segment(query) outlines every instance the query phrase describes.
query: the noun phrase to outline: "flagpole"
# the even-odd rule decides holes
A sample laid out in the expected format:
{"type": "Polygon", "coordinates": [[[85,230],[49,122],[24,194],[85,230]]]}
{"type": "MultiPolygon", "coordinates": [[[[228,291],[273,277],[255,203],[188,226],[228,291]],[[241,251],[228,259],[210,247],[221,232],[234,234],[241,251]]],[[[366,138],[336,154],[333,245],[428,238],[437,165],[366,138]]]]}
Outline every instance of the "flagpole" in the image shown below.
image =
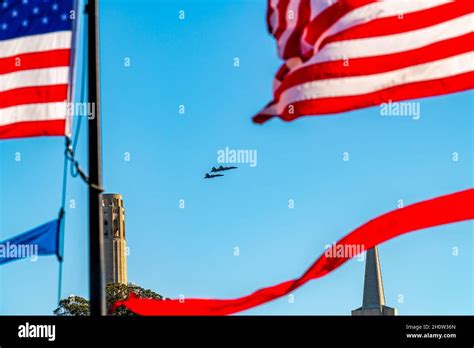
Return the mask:
{"type": "Polygon", "coordinates": [[[91,316],[100,316],[106,314],[105,309],[104,276],[102,222],[101,205],[101,192],[100,187],[102,187],[101,162],[100,114],[99,62],[99,54],[98,7],[98,0],[89,0],[86,9],[88,16],[88,94],[88,99],[95,111],[95,117],[90,117],[88,123],[88,146],[89,168],[89,251],[90,293],[90,312],[91,316]]]}

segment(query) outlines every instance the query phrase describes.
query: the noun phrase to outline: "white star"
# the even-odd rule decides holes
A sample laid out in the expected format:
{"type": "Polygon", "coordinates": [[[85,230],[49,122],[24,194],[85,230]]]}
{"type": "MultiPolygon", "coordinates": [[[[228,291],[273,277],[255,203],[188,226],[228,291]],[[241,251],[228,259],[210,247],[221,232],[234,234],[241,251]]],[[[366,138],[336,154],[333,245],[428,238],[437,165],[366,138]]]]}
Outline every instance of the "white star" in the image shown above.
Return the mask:
{"type": "Polygon", "coordinates": [[[54,11],[58,10],[58,4],[56,3],[55,2],[52,6],[52,8],[54,11]]]}
{"type": "Polygon", "coordinates": [[[64,12],[61,16],[61,18],[64,22],[67,18],[67,16],[64,12]]]}
{"type": "Polygon", "coordinates": [[[48,22],[48,17],[43,17],[42,19],[42,23],[45,24],[49,23],[48,22]]]}
{"type": "Polygon", "coordinates": [[[9,7],[8,6],[8,2],[6,1],[5,1],[2,3],[2,7],[5,8],[9,7]]]}
{"type": "Polygon", "coordinates": [[[25,19],[24,21],[23,19],[22,26],[26,27],[28,24],[28,20],[25,19]]]}
{"type": "Polygon", "coordinates": [[[33,13],[36,14],[38,14],[39,10],[39,8],[38,7],[34,7],[33,9],[33,13]]]}
{"type": "Polygon", "coordinates": [[[2,30],[6,30],[8,26],[6,23],[2,23],[2,27],[1,25],[2,30]]]}
{"type": "Polygon", "coordinates": [[[22,2],[24,5],[28,4],[28,0],[22,0],[22,2]]]}
{"type": "Polygon", "coordinates": [[[18,13],[16,10],[13,10],[12,13],[12,17],[17,17],[18,13]]]}

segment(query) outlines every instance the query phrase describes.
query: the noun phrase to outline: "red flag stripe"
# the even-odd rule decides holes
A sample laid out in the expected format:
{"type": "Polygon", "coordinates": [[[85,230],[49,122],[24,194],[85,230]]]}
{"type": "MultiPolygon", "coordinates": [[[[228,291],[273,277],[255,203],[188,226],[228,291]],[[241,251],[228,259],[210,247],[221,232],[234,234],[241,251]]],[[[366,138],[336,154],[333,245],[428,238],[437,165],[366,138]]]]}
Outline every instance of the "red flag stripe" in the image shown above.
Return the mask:
{"type": "Polygon", "coordinates": [[[9,139],[30,137],[39,136],[60,136],[65,134],[66,124],[65,118],[58,120],[36,121],[20,122],[3,126],[0,126],[0,139],[9,139]]]}
{"type": "Polygon", "coordinates": [[[42,86],[28,87],[9,90],[5,92],[0,92],[0,109],[18,105],[57,102],[67,101],[68,85],[62,85],[56,85],[42,86]]]}
{"type": "Polygon", "coordinates": [[[365,38],[397,34],[422,29],[463,16],[472,12],[472,8],[462,1],[457,1],[432,8],[424,9],[419,11],[404,13],[402,17],[398,15],[380,18],[353,26],[343,31],[328,37],[322,41],[320,48],[331,42],[365,38]]]}
{"type": "MultiPolygon", "coordinates": [[[[345,7],[345,11],[343,15],[336,19],[337,14],[332,14],[335,21],[330,24],[327,28],[321,28],[320,33],[313,39],[309,38],[305,35],[302,39],[302,43],[306,59],[310,57],[320,49],[322,41],[327,37],[332,36],[356,26],[366,23],[370,23],[380,18],[398,16],[401,14],[405,15],[425,9],[433,8],[450,2],[447,0],[426,0],[422,1],[376,1],[365,3],[357,3],[355,0],[352,4],[346,1],[340,1],[336,4],[341,8],[345,7]]],[[[311,33],[312,30],[318,30],[315,26],[322,25],[325,19],[316,17],[312,20],[308,26],[307,33],[311,33]]]]}
{"type": "Polygon", "coordinates": [[[385,35],[352,40],[336,41],[327,44],[318,52],[319,53],[303,64],[308,65],[321,62],[343,59],[349,59],[398,53],[423,47],[444,40],[467,34],[474,31],[474,13],[463,16],[422,29],[418,30],[391,35],[385,35]]]}
{"type": "MultiPolygon", "coordinates": [[[[392,87],[371,93],[360,95],[324,98],[308,100],[292,103],[291,111],[287,104],[280,116],[283,121],[290,121],[302,116],[315,115],[315,109],[321,115],[338,113],[371,106],[379,105],[383,103],[420,98],[458,92],[474,88],[474,72],[468,72],[446,78],[424,81],[392,87]]],[[[274,113],[269,114],[265,113],[260,113],[254,117],[254,122],[260,124],[274,117],[274,113]]]]}
{"type": "Polygon", "coordinates": [[[472,51],[474,50],[474,33],[470,33],[465,35],[451,39],[445,40],[417,49],[386,55],[372,57],[354,58],[347,62],[343,60],[332,61],[313,64],[293,71],[285,70],[286,74],[284,77],[281,72],[279,78],[282,83],[275,92],[275,99],[278,100],[283,92],[292,87],[312,81],[341,77],[360,76],[381,73],[426,63],[472,51]]]}
{"type": "Polygon", "coordinates": [[[62,49],[60,50],[56,50],[41,52],[28,53],[10,57],[0,58],[0,74],[5,74],[25,70],[37,69],[55,67],[67,67],[70,63],[70,49],[62,49]]]}
{"type": "MultiPolygon", "coordinates": [[[[298,102],[316,100],[335,97],[348,97],[358,96],[362,97],[367,94],[378,92],[395,87],[405,86],[409,87],[413,83],[446,79],[463,73],[473,72],[471,65],[474,58],[474,52],[469,52],[422,64],[376,74],[319,80],[312,81],[286,89],[274,105],[273,110],[265,110],[261,113],[268,114],[279,114],[284,113],[288,105],[293,105],[298,102]]],[[[314,114],[321,114],[322,110],[314,109],[314,114]]]]}
{"type": "Polygon", "coordinates": [[[326,2],[307,0],[271,0],[268,6],[267,19],[270,32],[273,33],[278,42],[278,52],[282,58],[287,59],[298,56],[303,58],[303,49],[307,57],[312,55],[320,47],[320,43],[326,36],[333,35],[347,29],[367,22],[367,18],[378,16],[397,16],[402,13],[406,15],[423,9],[446,4],[447,0],[429,0],[422,3],[410,2],[389,3],[372,0],[353,0],[336,2],[330,5],[326,2]],[[357,15],[355,10],[361,10],[357,15]],[[290,19],[290,10],[292,15],[290,19]]]}
{"type": "Polygon", "coordinates": [[[352,11],[356,9],[377,1],[378,0],[348,0],[344,1],[340,1],[327,8],[309,22],[306,30],[302,37],[302,41],[313,50],[306,54],[310,56],[315,52],[313,51],[318,51],[317,42],[321,41],[323,34],[343,17],[352,11]]]}
{"type": "Polygon", "coordinates": [[[281,57],[285,59],[297,56],[301,56],[302,53],[300,47],[300,38],[303,32],[305,25],[309,21],[311,9],[310,10],[309,0],[292,0],[299,3],[298,9],[296,15],[295,24],[287,34],[284,38],[285,38],[284,42],[279,41],[279,45],[280,53],[281,57]]]}
{"type": "MultiPolygon", "coordinates": [[[[474,51],[473,27],[474,3],[464,0],[454,2],[443,0],[428,0],[421,2],[374,1],[360,0],[338,1],[331,5],[325,1],[322,6],[311,0],[311,19],[291,33],[291,39],[278,41],[279,52],[286,60],[279,71],[273,83],[274,100],[253,120],[258,123],[275,116],[280,117],[288,111],[286,106],[296,104],[304,105],[304,115],[321,115],[328,109],[338,110],[337,106],[325,106],[324,99],[346,96],[354,104],[350,108],[347,102],[341,102],[348,107],[338,109],[346,111],[356,109],[358,105],[377,105],[376,101],[368,102],[364,96],[387,89],[419,82],[447,78],[470,71],[474,71],[474,64],[464,61],[458,56],[474,51]],[[353,85],[357,82],[363,83],[360,87],[353,85]],[[322,108],[309,109],[311,105],[322,108]],[[360,95],[361,101],[353,96],[360,95]],[[412,67],[415,75],[410,75],[412,67]]],[[[447,92],[465,90],[466,83],[461,86],[451,86],[447,92]]],[[[273,5],[278,6],[279,0],[272,0],[273,5]]],[[[306,0],[300,0],[300,6],[306,5],[306,0]]],[[[294,119],[295,112],[291,118],[287,114],[284,119],[294,119]]],[[[437,95],[443,93],[436,90],[437,95]]]]}
{"type": "Polygon", "coordinates": [[[69,135],[70,120],[67,114],[66,102],[71,92],[71,80],[72,76],[71,63],[72,30],[65,30],[23,36],[18,32],[16,36],[7,40],[0,40],[0,139],[23,137],[69,135]]]}
{"type": "MultiPolygon", "coordinates": [[[[357,58],[379,57],[382,58],[390,54],[394,54],[423,48],[444,40],[448,40],[465,35],[474,31],[473,22],[474,18],[472,13],[461,16],[439,23],[428,28],[412,31],[399,33],[391,35],[384,35],[376,37],[371,36],[346,40],[331,40],[326,42],[319,52],[304,63],[293,64],[290,73],[294,73],[297,69],[303,69],[310,65],[329,61],[346,60],[351,60],[357,58]]],[[[469,47],[474,47],[474,44],[470,44],[469,47]]]]}
{"type": "Polygon", "coordinates": [[[276,7],[277,11],[278,25],[275,30],[275,34],[274,35],[276,39],[279,39],[287,27],[287,10],[290,0],[279,0],[277,5],[276,7]]]}
{"type": "MultiPolygon", "coordinates": [[[[386,241],[403,234],[435,226],[474,219],[474,189],[467,190],[431,199],[389,212],[370,221],[351,232],[335,244],[334,248],[347,246],[354,250],[353,246],[358,246],[365,251],[386,241]]],[[[128,300],[116,302],[115,306],[125,306],[135,313],[143,315],[227,315],[243,311],[273,300],[288,294],[309,281],[329,274],[355,255],[348,255],[332,254],[324,252],[301,277],[259,290],[249,295],[234,299],[202,299],[166,300],[140,299],[132,295],[128,300]]]]}

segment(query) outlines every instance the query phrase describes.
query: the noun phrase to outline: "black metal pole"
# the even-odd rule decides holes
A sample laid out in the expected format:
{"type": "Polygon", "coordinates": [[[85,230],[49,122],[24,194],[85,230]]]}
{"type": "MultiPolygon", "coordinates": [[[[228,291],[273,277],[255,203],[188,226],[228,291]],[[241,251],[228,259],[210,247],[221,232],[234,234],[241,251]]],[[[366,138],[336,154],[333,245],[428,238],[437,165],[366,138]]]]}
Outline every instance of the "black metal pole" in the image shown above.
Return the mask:
{"type": "Polygon", "coordinates": [[[98,25],[98,0],[89,0],[86,10],[88,18],[88,101],[92,106],[95,111],[95,117],[90,117],[88,123],[88,140],[89,174],[90,185],[89,186],[89,249],[90,295],[90,310],[92,316],[106,315],[105,308],[104,277],[103,248],[102,220],[101,205],[101,192],[98,188],[102,187],[101,162],[100,114],[99,60],[98,38],[99,34],[98,25]]]}

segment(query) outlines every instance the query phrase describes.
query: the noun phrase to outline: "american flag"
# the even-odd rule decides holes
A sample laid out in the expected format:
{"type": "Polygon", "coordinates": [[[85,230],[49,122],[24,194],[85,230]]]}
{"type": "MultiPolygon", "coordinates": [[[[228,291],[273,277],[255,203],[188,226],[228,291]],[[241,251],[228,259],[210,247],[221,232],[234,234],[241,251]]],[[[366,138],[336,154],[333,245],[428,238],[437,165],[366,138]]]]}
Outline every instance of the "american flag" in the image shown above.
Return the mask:
{"type": "Polygon", "coordinates": [[[71,85],[71,65],[73,34],[73,25],[76,14],[74,10],[74,0],[0,0],[0,139],[38,136],[69,135],[69,121],[67,115],[67,103],[71,85]]]}
{"type": "Polygon", "coordinates": [[[388,102],[432,96],[466,90],[474,87],[474,0],[447,1],[443,0],[347,0],[343,1],[327,0],[268,0],[268,10],[267,19],[269,31],[276,38],[279,55],[285,62],[276,75],[273,88],[274,99],[253,119],[257,123],[262,123],[273,117],[279,117],[287,122],[302,116],[338,113],[388,102]]]}

